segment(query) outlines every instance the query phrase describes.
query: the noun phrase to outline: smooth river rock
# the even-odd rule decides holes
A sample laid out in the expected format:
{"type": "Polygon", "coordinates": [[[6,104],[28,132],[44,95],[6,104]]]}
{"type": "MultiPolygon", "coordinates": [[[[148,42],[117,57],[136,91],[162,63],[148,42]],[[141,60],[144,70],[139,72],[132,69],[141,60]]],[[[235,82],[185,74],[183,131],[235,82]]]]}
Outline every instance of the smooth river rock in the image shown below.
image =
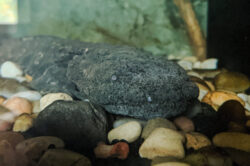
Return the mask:
{"type": "Polygon", "coordinates": [[[38,117],[34,120],[33,127],[25,133],[32,136],[37,135],[44,135],[55,136],[60,138],[64,140],[66,147],[72,150],[80,152],[84,152],[92,150],[96,146],[99,141],[106,141],[108,128],[108,124],[106,112],[99,106],[93,104],[89,102],[79,101],[55,101],[41,112],[39,113],[38,117]]]}

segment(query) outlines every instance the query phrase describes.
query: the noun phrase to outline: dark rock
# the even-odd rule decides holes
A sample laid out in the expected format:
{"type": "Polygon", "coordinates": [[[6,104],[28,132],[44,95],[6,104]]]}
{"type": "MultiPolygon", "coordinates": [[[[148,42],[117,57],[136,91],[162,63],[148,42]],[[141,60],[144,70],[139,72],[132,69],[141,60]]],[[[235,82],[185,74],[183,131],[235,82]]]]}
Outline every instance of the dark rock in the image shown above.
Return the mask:
{"type": "Polygon", "coordinates": [[[88,158],[78,153],[66,150],[60,149],[51,149],[47,151],[46,151],[39,161],[38,166],[91,166],[91,163],[88,158]]]}
{"type": "Polygon", "coordinates": [[[200,101],[196,100],[193,101],[193,102],[189,104],[187,111],[182,115],[184,115],[190,118],[193,122],[195,126],[195,129],[196,131],[204,134],[210,138],[215,134],[221,131],[226,130],[227,126],[224,125],[220,123],[217,113],[211,106],[205,103],[201,103],[200,101]]]}
{"type": "Polygon", "coordinates": [[[235,163],[236,163],[240,166],[249,166],[250,164],[250,153],[248,152],[243,151],[235,149],[229,148],[223,148],[235,163]]]}
{"type": "Polygon", "coordinates": [[[40,135],[55,136],[61,138],[65,143],[66,148],[80,152],[87,152],[91,153],[93,149],[99,141],[106,141],[108,127],[107,116],[105,112],[102,108],[89,102],[77,101],[56,101],[47,107],[39,114],[34,123],[34,125],[27,133],[32,136],[36,135],[40,135]]]}
{"type": "Polygon", "coordinates": [[[172,117],[184,112],[187,105],[187,101],[198,96],[198,90],[195,84],[191,82],[183,69],[174,62],[154,57],[150,54],[134,48],[123,46],[103,46],[89,50],[82,56],[76,56],[73,61],[69,61],[67,77],[75,83],[80,91],[81,92],[87,95],[90,100],[103,106],[107,111],[111,113],[130,116],[143,119],[151,119],[155,117],[172,117]]]}
{"type": "Polygon", "coordinates": [[[198,95],[198,89],[195,84],[191,82],[183,69],[175,63],[158,57],[153,57],[150,53],[134,48],[126,46],[115,46],[104,44],[95,44],[73,41],[52,37],[43,37],[29,37],[18,39],[8,40],[0,45],[0,54],[1,58],[0,63],[6,60],[11,60],[21,65],[25,72],[34,77],[31,86],[43,93],[54,92],[65,92],[76,98],[83,99],[88,98],[92,101],[104,107],[107,111],[111,113],[130,116],[143,119],[150,119],[156,117],[173,117],[185,111],[187,105],[187,101],[197,97],[198,95]]]}
{"type": "Polygon", "coordinates": [[[247,120],[246,114],[245,113],[245,109],[243,105],[239,102],[235,100],[229,100],[225,102],[219,107],[217,113],[221,122],[226,123],[224,124],[228,125],[230,121],[235,122],[239,124],[245,124],[247,120]]]}

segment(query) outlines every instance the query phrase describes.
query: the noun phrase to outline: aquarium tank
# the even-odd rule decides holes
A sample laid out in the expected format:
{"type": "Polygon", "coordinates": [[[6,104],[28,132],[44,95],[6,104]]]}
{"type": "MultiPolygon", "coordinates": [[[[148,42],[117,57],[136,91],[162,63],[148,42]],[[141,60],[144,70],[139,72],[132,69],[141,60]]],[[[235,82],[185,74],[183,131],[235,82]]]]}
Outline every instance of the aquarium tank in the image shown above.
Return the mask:
{"type": "Polygon", "coordinates": [[[112,0],[0,0],[0,166],[144,166],[250,166],[250,73],[249,66],[250,32],[249,11],[250,3],[246,0],[237,1],[229,0],[112,0]]]}

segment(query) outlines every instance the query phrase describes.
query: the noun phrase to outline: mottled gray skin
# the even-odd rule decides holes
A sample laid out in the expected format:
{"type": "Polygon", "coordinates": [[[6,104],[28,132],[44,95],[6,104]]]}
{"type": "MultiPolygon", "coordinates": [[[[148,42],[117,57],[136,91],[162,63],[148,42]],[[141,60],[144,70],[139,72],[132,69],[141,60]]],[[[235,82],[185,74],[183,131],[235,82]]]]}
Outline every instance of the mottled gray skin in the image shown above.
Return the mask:
{"type": "Polygon", "coordinates": [[[106,113],[101,107],[93,104],[89,102],[79,101],[56,101],[44,109],[37,117],[29,134],[34,135],[32,136],[43,135],[55,136],[64,140],[68,148],[81,152],[84,152],[90,150],[92,151],[99,141],[106,141],[108,129],[108,121],[106,113]]]}
{"type": "Polygon", "coordinates": [[[188,100],[196,98],[198,94],[198,89],[189,79],[185,71],[174,62],[159,58],[154,57],[148,53],[135,48],[127,47],[114,46],[110,47],[101,47],[90,49],[82,56],[76,56],[73,61],[70,61],[68,67],[67,77],[75,83],[80,91],[87,95],[90,100],[101,105],[109,112],[116,114],[127,115],[143,119],[150,119],[156,117],[173,117],[185,111],[188,100]]]}
{"type": "Polygon", "coordinates": [[[21,65],[27,73],[31,75],[34,80],[31,84],[32,87],[45,93],[50,92],[65,92],[80,99],[88,98],[93,102],[99,104],[111,113],[135,117],[136,118],[149,119],[156,117],[172,117],[180,114],[185,111],[188,101],[198,96],[198,88],[191,82],[183,69],[175,63],[158,57],[154,57],[149,53],[132,47],[124,46],[116,46],[104,44],[95,44],[72,41],[51,37],[30,37],[28,38],[18,39],[5,42],[0,46],[1,62],[5,60],[11,60],[21,65]]]}

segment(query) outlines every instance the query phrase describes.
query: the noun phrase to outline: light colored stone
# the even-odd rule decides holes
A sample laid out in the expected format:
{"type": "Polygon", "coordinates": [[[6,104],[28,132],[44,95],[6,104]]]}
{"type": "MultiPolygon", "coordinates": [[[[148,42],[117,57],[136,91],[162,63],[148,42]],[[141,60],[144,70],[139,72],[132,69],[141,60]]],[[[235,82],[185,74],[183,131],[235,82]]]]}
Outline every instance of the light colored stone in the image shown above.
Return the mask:
{"type": "Polygon", "coordinates": [[[202,62],[198,61],[193,64],[193,68],[198,69],[202,68],[201,67],[201,63],[202,62]]]}
{"type": "Polygon", "coordinates": [[[214,79],[215,86],[217,90],[226,90],[236,92],[242,92],[249,88],[250,86],[250,82],[247,76],[241,73],[233,72],[223,72],[219,74],[218,74],[214,79]]]}
{"type": "Polygon", "coordinates": [[[194,124],[191,119],[188,118],[183,116],[182,116],[175,118],[173,122],[174,122],[175,125],[181,130],[185,132],[191,132],[195,130],[195,128],[194,124]]]}
{"type": "Polygon", "coordinates": [[[237,96],[241,98],[243,101],[248,102],[248,95],[243,93],[238,93],[237,96]]]}
{"type": "Polygon", "coordinates": [[[111,130],[108,134],[108,139],[110,143],[114,140],[116,139],[119,140],[125,140],[130,143],[133,142],[138,139],[141,133],[142,128],[140,124],[136,121],[131,121],[111,130]]]}
{"type": "Polygon", "coordinates": [[[121,118],[116,120],[115,120],[113,124],[113,128],[116,128],[124,124],[132,121],[136,121],[140,123],[142,127],[146,125],[147,121],[143,120],[141,120],[133,118],[121,118]]]}
{"type": "Polygon", "coordinates": [[[237,96],[241,98],[245,103],[245,110],[246,108],[249,112],[250,110],[250,102],[248,101],[249,95],[242,93],[238,93],[237,96]]]}
{"type": "Polygon", "coordinates": [[[159,128],[167,128],[171,129],[176,130],[176,126],[170,121],[164,118],[156,118],[149,120],[146,125],[143,129],[142,135],[141,137],[145,139],[149,136],[154,129],[159,128]]]}
{"type": "Polygon", "coordinates": [[[18,97],[13,97],[5,101],[3,105],[10,110],[15,114],[17,115],[17,116],[22,114],[24,113],[31,114],[33,109],[32,103],[26,99],[18,97]]]}
{"type": "Polygon", "coordinates": [[[31,115],[27,114],[23,114],[19,116],[18,116],[14,123],[13,128],[12,130],[16,132],[24,132],[28,130],[28,129],[32,127],[33,121],[33,117],[32,119],[31,115]]]}
{"type": "Polygon", "coordinates": [[[41,94],[39,92],[30,90],[28,91],[19,92],[13,95],[12,97],[19,97],[24,98],[30,101],[34,101],[42,99],[41,98],[41,94]]]}
{"type": "Polygon", "coordinates": [[[233,92],[225,91],[211,91],[209,92],[205,95],[201,101],[206,103],[210,105],[216,110],[218,110],[219,106],[225,102],[225,101],[232,100],[236,100],[240,102],[243,106],[245,106],[245,102],[239,97],[234,93],[233,92]]]}
{"type": "Polygon", "coordinates": [[[197,150],[201,148],[206,147],[211,145],[211,141],[204,135],[200,133],[196,132],[191,132],[189,133],[185,133],[186,141],[186,148],[188,149],[193,148],[191,149],[197,150]]]}
{"type": "Polygon", "coordinates": [[[163,163],[152,165],[155,166],[192,166],[188,164],[187,163],[179,162],[165,162],[167,163],[163,163]]]}
{"type": "Polygon", "coordinates": [[[197,73],[203,78],[210,79],[214,79],[214,77],[216,77],[219,73],[223,72],[227,72],[226,71],[225,69],[215,69],[217,70],[209,69],[193,69],[193,71],[197,73]]]}
{"type": "Polygon", "coordinates": [[[10,61],[8,61],[4,62],[1,66],[1,76],[7,78],[15,78],[19,76],[22,76],[23,74],[23,72],[21,68],[16,64],[10,61]]]}
{"type": "Polygon", "coordinates": [[[183,60],[182,60],[181,60],[177,62],[184,70],[192,70],[192,65],[193,67],[192,62],[183,60]]]}
{"type": "Polygon", "coordinates": [[[200,69],[217,69],[218,59],[214,58],[210,58],[208,59],[204,60],[206,61],[201,62],[200,67],[200,69]]]}
{"type": "Polygon", "coordinates": [[[213,83],[211,82],[213,81],[207,81],[205,80],[206,85],[207,84],[211,91],[214,91],[215,89],[215,87],[213,83]]]}
{"type": "Polygon", "coordinates": [[[188,61],[194,63],[198,61],[198,60],[196,56],[187,56],[185,57],[181,60],[188,61]]]}
{"type": "Polygon", "coordinates": [[[250,104],[249,103],[245,103],[245,107],[244,108],[248,111],[250,111],[250,104]]]}
{"type": "Polygon", "coordinates": [[[40,100],[36,100],[38,101],[33,101],[32,103],[33,107],[33,111],[32,112],[36,114],[40,113],[41,112],[40,105],[40,100]]]}
{"type": "Polygon", "coordinates": [[[193,71],[189,71],[186,73],[190,76],[199,77],[197,78],[203,79],[203,77],[198,73],[193,71]]]}
{"type": "Polygon", "coordinates": [[[27,81],[25,77],[21,76],[18,76],[14,78],[16,80],[21,83],[27,81]]]}
{"type": "Polygon", "coordinates": [[[171,157],[182,158],[186,155],[185,154],[184,148],[182,143],[183,143],[185,139],[183,135],[176,131],[171,129],[163,128],[156,128],[148,137],[143,143],[139,149],[139,155],[143,158],[154,159],[152,158],[159,157],[171,157]]]}
{"type": "Polygon", "coordinates": [[[250,152],[250,135],[248,134],[236,132],[221,132],[223,133],[216,134],[213,138],[213,144],[219,147],[223,147],[232,148],[248,152],[250,152]]]}
{"type": "Polygon", "coordinates": [[[201,84],[197,83],[195,84],[198,86],[199,90],[199,95],[198,98],[200,102],[209,91],[209,89],[201,84]]]}
{"type": "Polygon", "coordinates": [[[72,101],[73,101],[72,97],[65,93],[51,93],[47,94],[40,99],[40,110],[42,110],[47,107],[47,106],[51,104],[55,101],[59,100],[72,101]]]}

